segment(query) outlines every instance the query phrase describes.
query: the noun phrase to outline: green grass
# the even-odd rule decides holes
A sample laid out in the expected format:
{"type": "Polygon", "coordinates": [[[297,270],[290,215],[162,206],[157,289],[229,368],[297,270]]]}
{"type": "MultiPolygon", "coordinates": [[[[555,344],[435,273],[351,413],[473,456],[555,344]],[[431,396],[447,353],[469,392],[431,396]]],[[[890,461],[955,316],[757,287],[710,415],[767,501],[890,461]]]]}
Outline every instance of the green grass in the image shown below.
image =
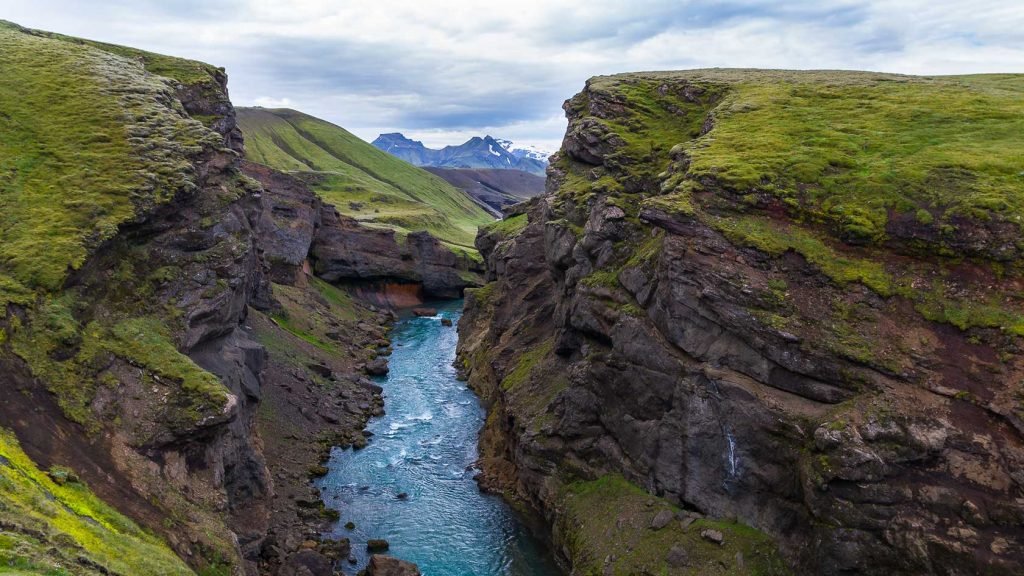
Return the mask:
{"type": "Polygon", "coordinates": [[[619,475],[611,474],[592,481],[575,482],[565,489],[563,499],[565,517],[561,524],[573,565],[573,573],[588,576],[605,574],[605,558],[611,558],[610,573],[616,575],[652,574],[661,575],[781,575],[789,573],[769,536],[748,526],[734,522],[701,519],[684,529],[679,521],[674,520],[657,532],[648,527],[658,511],[669,510],[674,513],[680,510],[666,501],[652,496],[619,475]],[[686,550],[689,561],[686,567],[671,567],[665,560],[672,546],[681,546],[686,550]],[[712,544],[699,535],[703,529],[719,530],[724,534],[724,545],[712,544]],[[743,555],[742,567],[737,561],[737,553],[743,555]]]}
{"type": "MultiPolygon", "coordinates": [[[[591,79],[590,92],[571,100],[577,113],[590,116],[610,130],[609,141],[622,140],[597,172],[563,157],[561,168],[566,175],[559,196],[580,202],[591,194],[602,194],[626,206],[629,191],[645,191],[640,205],[709,224],[738,245],[750,246],[776,256],[792,249],[841,286],[859,282],[880,295],[907,297],[925,318],[967,329],[984,326],[1024,335],[1024,313],[1020,312],[1021,295],[1012,282],[1024,269],[1024,262],[1002,255],[1006,246],[1024,249],[1024,138],[1024,75],[921,77],[834,71],[696,70],[681,72],[627,74],[591,79]],[[970,257],[1004,282],[986,291],[957,283],[952,269],[970,257]],[[889,225],[893,215],[924,230],[911,239],[891,236],[889,225]],[[999,221],[1003,231],[989,239],[974,228],[999,221]],[[593,99],[617,104],[612,114],[593,113],[593,99]],[[942,272],[943,282],[931,282],[936,268],[942,272]],[[921,266],[908,265],[905,256],[913,256],[921,266]],[[958,248],[970,243],[969,254],[958,248]]],[[[617,273],[599,270],[584,282],[613,286],[617,273]]]]}
{"type": "Polygon", "coordinates": [[[1024,213],[1024,117],[1024,76],[917,78],[863,73],[752,74],[731,84],[730,94],[715,110],[715,130],[687,146],[692,158],[690,173],[694,178],[711,177],[733,190],[760,189],[797,206],[805,215],[831,223],[847,238],[869,242],[883,239],[889,210],[927,214],[944,219],[957,215],[984,220],[996,216],[1019,224],[1024,213]]]}
{"type": "Polygon", "coordinates": [[[526,214],[520,214],[497,221],[482,228],[486,233],[496,233],[505,238],[512,238],[517,236],[526,228],[528,221],[526,214]]]}
{"type": "Polygon", "coordinates": [[[475,253],[474,242],[477,228],[494,220],[465,194],[438,177],[381,151],[340,127],[296,111],[284,109],[238,108],[238,119],[246,139],[247,157],[253,161],[294,173],[308,182],[319,195],[343,213],[368,225],[393,229],[402,237],[410,232],[426,230],[445,243],[475,253]]]}
{"type": "Polygon", "coordinates": [[[149,73],[140,62],[78,42],[29,32],[0,22],[0,64],[5,80],[0,86],[0,190],[0,303],[27,303],[33,291],[58,289],[70,269],[80,267],[90,250],[116,233],[117,226],[156,204],[168,201],[177,191],[195,188],[195,174],[189,159],[207,147],[221,145],[219,136],[167,104],[175,82],[149,73]]]}
{"type": "Polygon", "coordinates": [[[1019,225],[1024,217],[1024,140],[1024,75],[995,75],[924,77],[833,71],[698,70],[685,72],[628,74],[592,79],[590,89],[629,101],[627,116],[603,121],[626,141],[625,155],[644,164],[629,172],[663,170],[669,162],[664,152],[679,144],[689,159],[688,180],[710,182],[742,194],[758,192],[776,198],[802,217],[826,223],[846,240],[867,243],[883,241],[889,211],[913,214],[920,221],[951,225],[953,216],[980,219],[999,218],[1019,225]],[[705,90],[698,102],[685,102],[660,88],[684,82],[705,90]],[[700,137],[694,131],[709,114],[714,120],[714,129],[700,137]]]}
{"type": "Polygon", "coordinates": [[[840,286],[852,282],[860,282],[884,297],[893,294],[892,279],[882,263],[865,257],[842,254],[811,232],[798,226],[775,222],[756,216],[708,217],[714,227],[722,232],[734,243],[754,247],[764,252],[777,256],[789,250],[799,253],[840,286]]]}
{"type": "Polygon", "coordinates": [[[18,531],[0,533],[0,573],[8,573],[4,567],[16,569],[13,573],[47,574],[99,574],[97,570],[78,568],[73,560],[80,555],[117,574],[192,575],[192,571],[164,544],[99,499],[84,484],[69,481],[59,485],[36,466],[20,448],[14,435],[0,428],[0,517],[30,530],[39,531],[44,538],[18,531]]]}
{"type": "Polygon", "coordinates": [[[554,339],[549,339],[532,347],[528,350],[519,354],[517,364],[504,378],[501,383],[501,388],[506,391],[513,390],[527,381],[536,366],[550,354],[553,348],[554,343],[554,339]]]}

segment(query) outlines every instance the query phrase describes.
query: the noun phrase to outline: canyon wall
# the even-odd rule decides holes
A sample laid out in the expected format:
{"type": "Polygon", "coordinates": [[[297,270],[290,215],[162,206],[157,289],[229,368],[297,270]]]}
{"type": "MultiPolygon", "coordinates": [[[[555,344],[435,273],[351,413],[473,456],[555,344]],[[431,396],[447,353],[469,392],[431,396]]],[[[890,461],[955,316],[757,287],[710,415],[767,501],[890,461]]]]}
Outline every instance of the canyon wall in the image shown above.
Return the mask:
{"type": "MultiPolygon", "coordinates": [[[[970,131],[996,118],[965,109],[946,116],[941,99],[961,95],[991,102],[1020,102],[987,84],[852,73],[795,73],[718,70],[598,77],[565,105],[570,127],[549,171],[547,195],[513,208],[501,226],[483,231],[476,242],[486,261],[488,285],[469,292],[460,331],[460,367],[491,408],[481,444],[481,485],[543,514],[554,528],[556,547],[578,574],[694,573],[935,574],[1015,574],[1024,569],[1024,398],[1019,215],[970,203],[962,191],[987,179],[1013,199],[1012,183],[983,162],[951,171],[941,160],[880,147],[930,131],[970,131]],[[785,563],[781,567],[764,556],[714,552],[722,532],[727,543],[771,537],[785,563]],[[911,122],[885,103],[924,95],[934,99],[911,122]],[[607,511],[587,494],[623,504],[621,513],[607,511]],[[654,514],[662,507],[676,512],[671,524],[654,514]],[[634,490],[651,498],[636,512],[634,490]],[[653,536],[665,524],[674,530],[672,539],[653,536]],[[946,117],[932,126],[929,113],[946,117]]],[[[990,159],[1008,153],[993,141],[990,159]]]]}
{"type": "MultiPolygon", "coordinates": [[[[73,490],[89,491],[132,520],[110,520],[75,505],[65,509],[87,519],[102,538],[69,530],[67,523],[38,509],[3,506],[4,559],[41,570],[63,564],[84,575],[138,570],[167,544],[190,568],[205,574],[330,574],[331,562],[347,556],[346,543],[319,542],[322,524],[334,518],[308,480],[332,446],[362,443],[365,420],[381,411],[380,389],[365,377],[387,365],[377,354],[386,348],[391,313],[354,299],[333,284],[359,283],[372,296],[376,284],[411,286],[413,297],[450,296],[475,283],[472,260],[457,257],[428,234],[412,234],[402,245],[387,231],[366,228],[340,215],[296,179],[241,159],[244,151],[223,71],[209,65],[0,24],[4,69],[22,95],[0,94],[0,121],[11,125],[2,153],[10,202],[3,215],[5,245],[0,271],[0,426],[12,430],[31,467],[0,456],[0,472],[20,478],[40,473],[73,490]],[[146,530],[138,557],[129,545],[133,521],[146,530]],[[63,140],[75,145],[67,154],[57,149],[63,140]]],[[[66,497],[52,480],[37,480],[49,500],[66,497]]],[[[186,571],[183,566],[150,568],[166,574],[186,571]]]]}

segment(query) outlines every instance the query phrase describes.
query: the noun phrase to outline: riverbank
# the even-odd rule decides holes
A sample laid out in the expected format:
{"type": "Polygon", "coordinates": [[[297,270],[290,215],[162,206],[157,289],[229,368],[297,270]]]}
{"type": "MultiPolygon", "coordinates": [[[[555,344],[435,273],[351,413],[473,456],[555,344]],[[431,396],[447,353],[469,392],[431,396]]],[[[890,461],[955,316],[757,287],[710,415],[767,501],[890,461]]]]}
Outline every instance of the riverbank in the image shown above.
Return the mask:
{"type": "MultiPolygon", "coordinates": [[[[281,308],[269,314],[253,312],[247,321],[256,339],[267,349],[257,426],[275,491],[269,507],[271,529],[260,550],[262,565],[274,569],[282,563],[303,561],[294,551],[308,550],[320,553],[317,563],[344,562],[349,554],[348,542],[321,538],[336,514],[324,506],[312,479],[322,474],[332,446],[363,445],[363,430],[371,416],[383,413],[380,389],[364,375],[361,366],[371,358],[366,349],[384,346],[393,317],[352,300],[341,290],[312,278],[305,289],[281,286],[274,287],[281,308]],[[345,334],[344,338],[331,338],[329,334],[345,334]]],[[[307,559],[314,554],[299,552],[307,559]]]]}

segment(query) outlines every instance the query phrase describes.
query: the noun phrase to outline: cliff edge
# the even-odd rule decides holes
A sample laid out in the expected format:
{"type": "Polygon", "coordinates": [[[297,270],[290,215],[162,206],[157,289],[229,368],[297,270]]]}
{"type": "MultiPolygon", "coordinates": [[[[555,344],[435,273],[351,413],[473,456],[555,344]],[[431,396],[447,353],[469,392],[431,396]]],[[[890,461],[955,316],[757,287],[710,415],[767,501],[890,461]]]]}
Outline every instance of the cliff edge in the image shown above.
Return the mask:
{"type": "Polygon", "coordinates": [[[489,284],[469,293],[460,332],[460,366],[491,407],[481,446],[484,486],[541,511],[552,522],[558,548],[577,574],[671,573],[1014,574],[1024,569],[1024,397],[1021,139],[1024,78],[1018,75],[926,78],[867,73],[700,70],[596,77],[564,106],[570,123],[561,150],[550,164],[547,195],[517,207],[503,223],[482,230],[476,242],[486,261],[489,284]]]}

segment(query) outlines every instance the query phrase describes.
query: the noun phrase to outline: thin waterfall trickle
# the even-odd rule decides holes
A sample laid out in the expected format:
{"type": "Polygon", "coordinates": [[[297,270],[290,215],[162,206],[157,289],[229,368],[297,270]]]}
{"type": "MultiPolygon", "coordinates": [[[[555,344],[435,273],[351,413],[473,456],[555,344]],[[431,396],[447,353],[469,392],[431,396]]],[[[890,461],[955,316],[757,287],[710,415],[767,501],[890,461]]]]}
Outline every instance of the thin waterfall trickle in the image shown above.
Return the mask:
{"type": "Polygon", "coordinates": [[[740,465],[739,456],[737,450],[737,441],[731,429],[727,426],[723,426],[723,434],[725,438],[727,447],[725,471],[726,475],[723,481],[723,486],[727,492],[731,492],[740,478],[740,465]]]}

